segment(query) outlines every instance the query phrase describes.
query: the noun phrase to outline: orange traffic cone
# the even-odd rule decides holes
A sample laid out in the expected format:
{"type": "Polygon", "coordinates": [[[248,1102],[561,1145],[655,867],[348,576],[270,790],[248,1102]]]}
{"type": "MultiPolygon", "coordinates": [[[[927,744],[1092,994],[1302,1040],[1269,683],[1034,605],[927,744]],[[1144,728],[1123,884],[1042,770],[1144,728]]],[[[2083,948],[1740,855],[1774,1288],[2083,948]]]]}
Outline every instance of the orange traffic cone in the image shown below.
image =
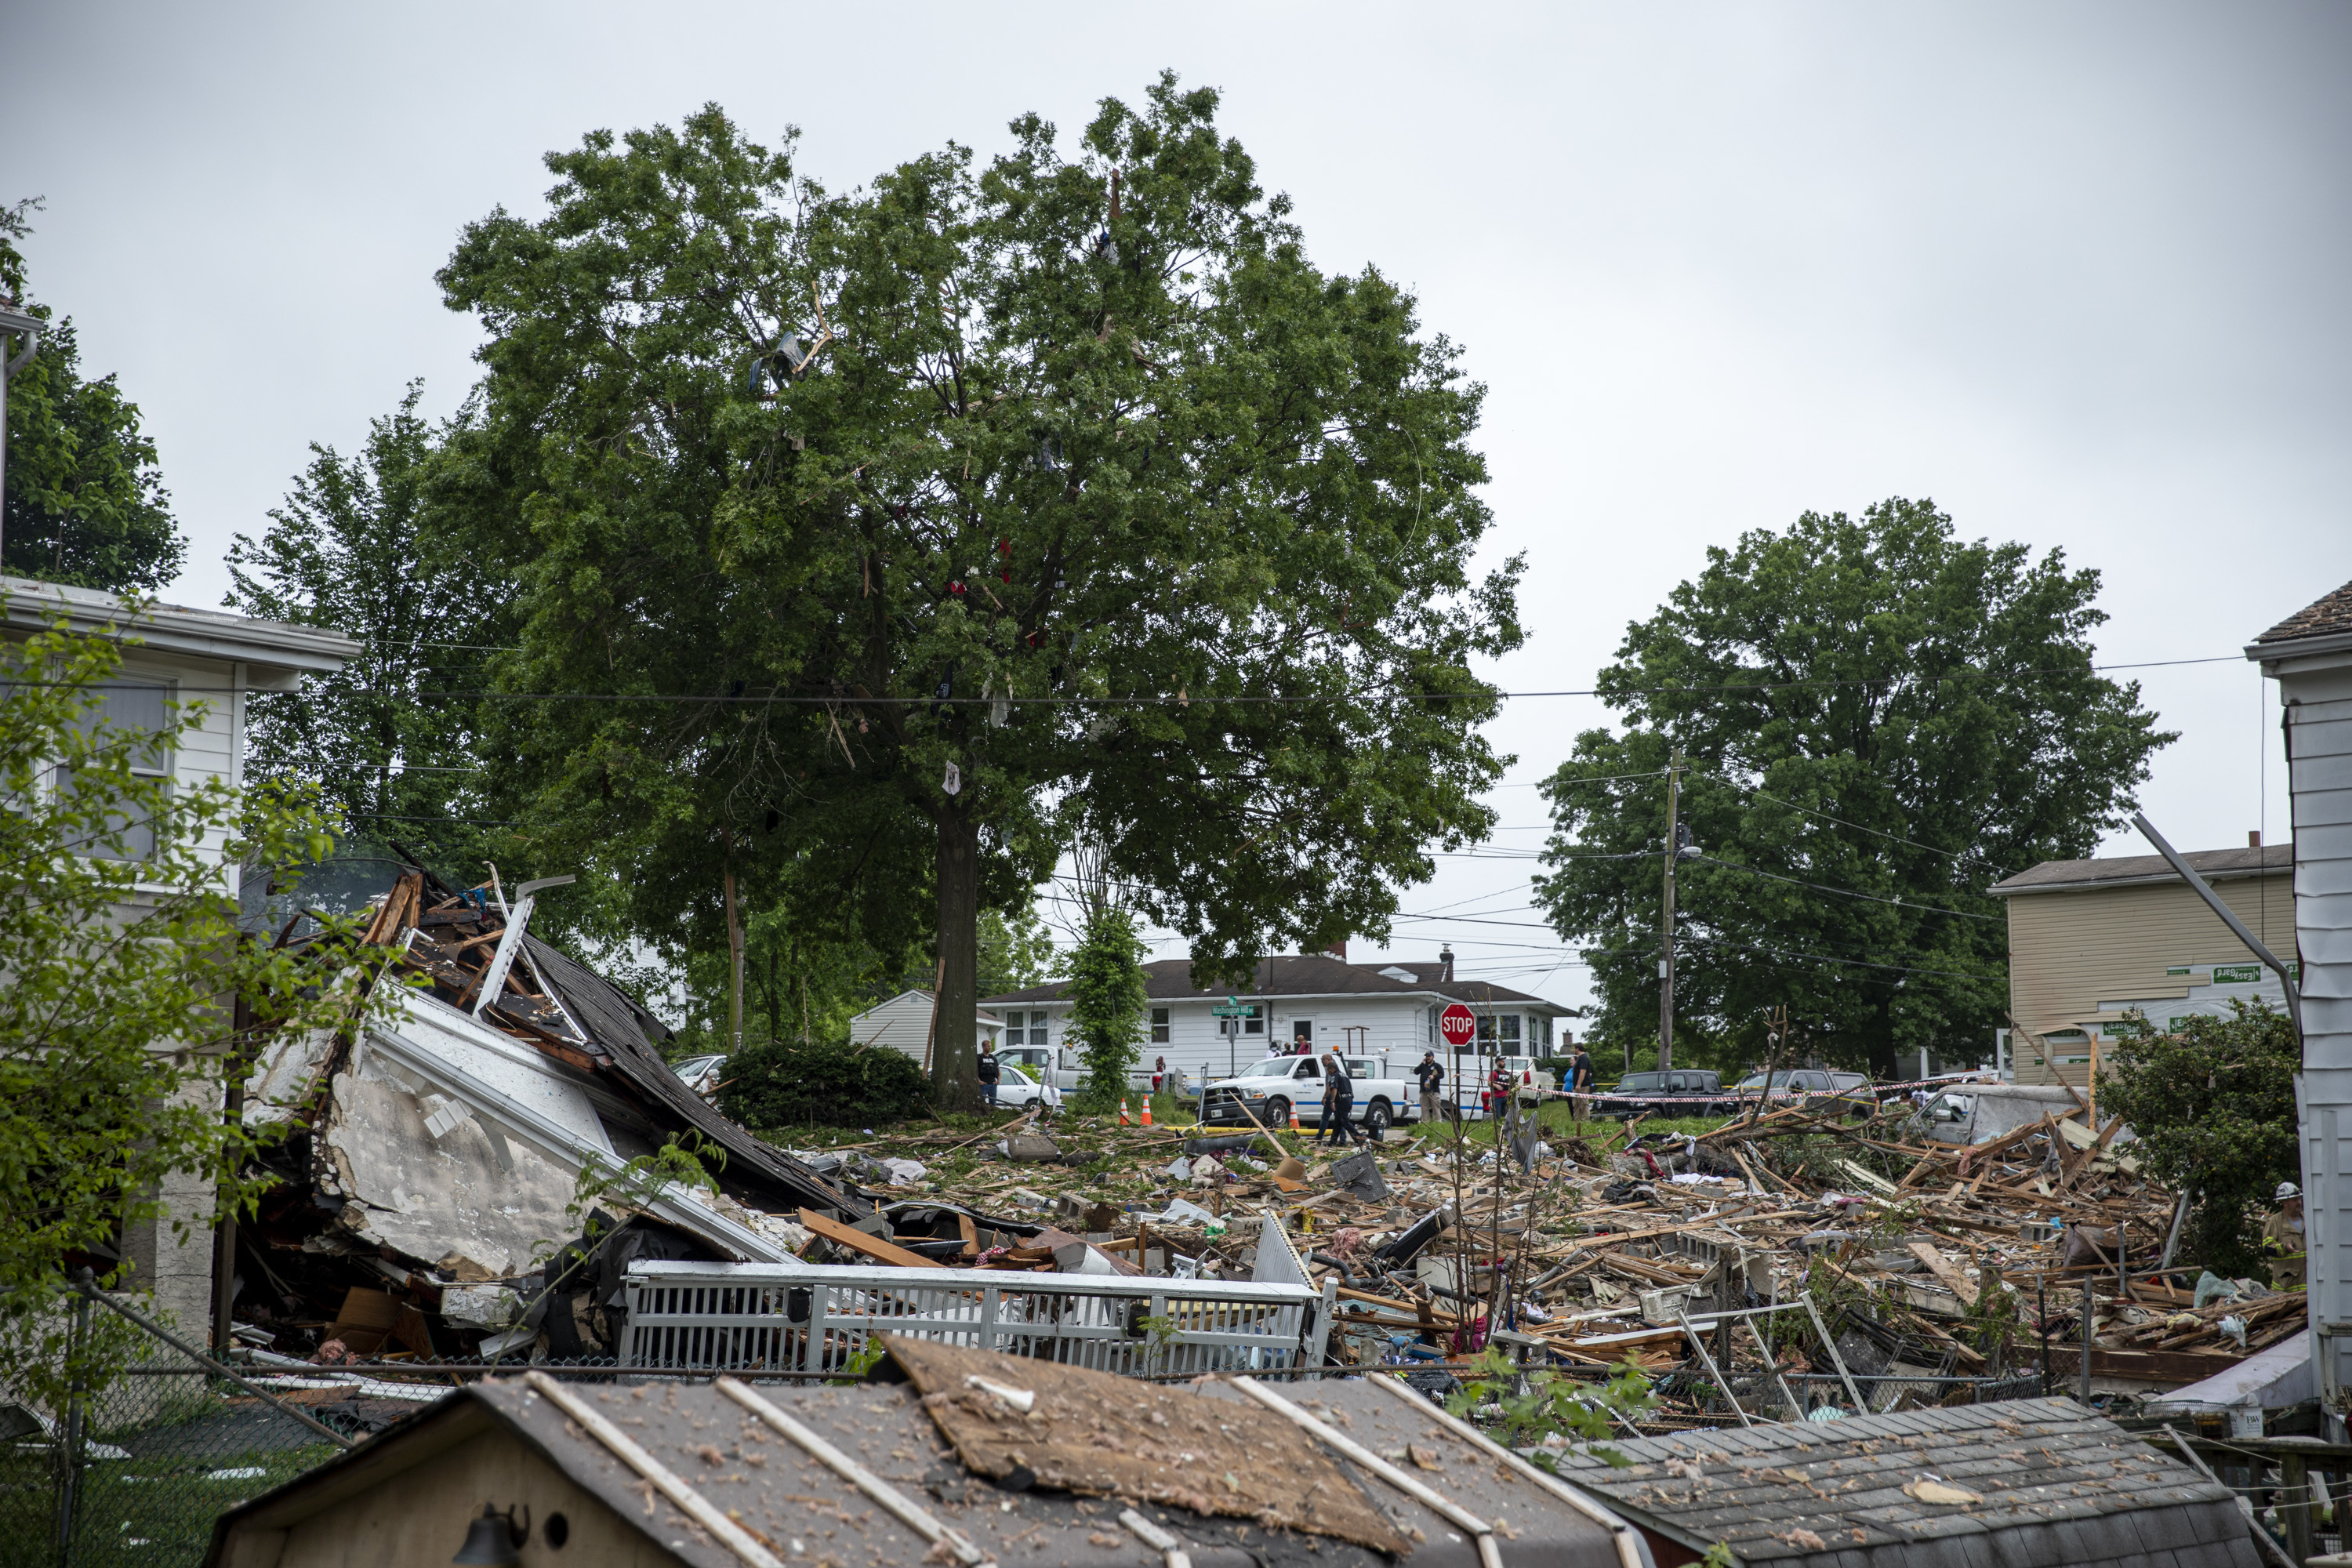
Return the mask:
{"type": "Polygon", "coordinates": [[[1153,1124],[1150,1100],[1148,1097],[1142,1103],[1141,1110],[1140,1125],[1145,1128],[1150,1128],[1153,1124]]]}
{"type": "Polygon", "coordinates": [[[1296,1134],[1303,1131],[1297,1111],[1294,1104],[1290,1111],[1290,1130],[1296,1134]]]}
{"type": "Polygon", "coordinates": [[[1132,1125],[1129,1106],[1126,1098],[1122,1097],[1119,1113],[1119,1124],[1123,1127],[1132,1125]]]}

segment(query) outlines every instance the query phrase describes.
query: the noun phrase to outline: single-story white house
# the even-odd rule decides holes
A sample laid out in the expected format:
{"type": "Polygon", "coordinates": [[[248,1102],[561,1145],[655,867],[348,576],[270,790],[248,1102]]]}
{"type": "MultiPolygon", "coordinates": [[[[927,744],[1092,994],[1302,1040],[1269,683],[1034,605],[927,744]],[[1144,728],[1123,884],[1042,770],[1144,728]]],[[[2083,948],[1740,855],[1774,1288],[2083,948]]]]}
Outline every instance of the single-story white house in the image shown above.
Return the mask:
{"type": "MultiPolygon", "coordinates": [[[[935,997],[929,989],[908,990],[852,1018],[849,1030],[852,1043],[858,1046],[879,1045],[908,1056],[929,1072],[935,997]]],[[[985,1012],[975,1014],[979,1040],[986,1047],[994,1049],[1003,1026],[1002,1020],[985,1012]]]]}
{"type": "MultiPolygon", "coordinates": [[[[1262,959],[1245,987],[1204,991],[1192,985],[1189,960],[1167,960],[1145,964],[1150,1029],[1141,1055],[1146,1070],[1160,1059],[1199,1082],[1233,1076],[1242,1067],[1293,1048],[1299,1039],[1350,1056],[1386,1058],[1390,1070],[1408,1077],[1425,1051],[1434,1051],[1459,1082],[1454,1052],[1438,1034],[1438,1015],[1454,1002],[1468,1006],[1476,1017],[1476,1038],[1458,1053],[1465,1065],[1480,1056],[1545,1056],[1570,1044],[1568,1031],[1556,1024],[1569,1009],[1537,996],[1486,983],[1454,979],[1450,951],[1433,963],[1350,963],[1341,952],[1262,959]],[[1217,1007],[1245,1016],[1220,1017],[1217,1007]]],[[[1060,1068],[1079,1066],[1066,1038],[1071,1005],[1065,982],[982,998],[982,1005],[1004,1019],[1003,1047],[1053,1047],[1060,1068]]]]}

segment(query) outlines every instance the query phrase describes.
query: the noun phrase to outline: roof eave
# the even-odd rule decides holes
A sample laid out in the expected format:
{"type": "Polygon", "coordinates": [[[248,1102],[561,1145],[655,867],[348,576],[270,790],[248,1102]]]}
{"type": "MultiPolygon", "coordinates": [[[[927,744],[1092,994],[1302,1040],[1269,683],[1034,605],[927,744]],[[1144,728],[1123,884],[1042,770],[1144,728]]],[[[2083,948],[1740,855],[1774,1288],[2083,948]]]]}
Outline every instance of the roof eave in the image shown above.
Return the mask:
{"type": "MultiPolygon", "coordinates": [[[[2060,881],[2011,888],[1998,886],[1986,889],[1987,896],[2005,898],[2045,893],[2084,892],[2127,887],[2164,885],[2186,886],[2179,875],[2168,871],[2156,874],[2093,879],[2060,881]]],[[[2199,874],[2207,883],[2266,877],[2293,877],[2294,866],[2285,864],[2261,868],[2214,871],[2200,870],[2199,874]]]]}
{"type": "Polygon", "coordinates": [[[2265,674],[2276,674],[2282,665],[2305,658],[2352,654],[2352,630],[2324,633],[2268,642],[2258,641],[2245,646],[2243,652],[2247,660],[2261,663],[2265,674]]]}
{"type": "Polygon", "coordinates": [[[364,651],[362,643],[332,630],[155,604],[132,613],[116,595],[15,577],[0,577],[6,629],[29,635],[45,630],[61,616],[73,632],[122,635],[142,648],[247,663],[303,674],[333,674],[364,651]]]}

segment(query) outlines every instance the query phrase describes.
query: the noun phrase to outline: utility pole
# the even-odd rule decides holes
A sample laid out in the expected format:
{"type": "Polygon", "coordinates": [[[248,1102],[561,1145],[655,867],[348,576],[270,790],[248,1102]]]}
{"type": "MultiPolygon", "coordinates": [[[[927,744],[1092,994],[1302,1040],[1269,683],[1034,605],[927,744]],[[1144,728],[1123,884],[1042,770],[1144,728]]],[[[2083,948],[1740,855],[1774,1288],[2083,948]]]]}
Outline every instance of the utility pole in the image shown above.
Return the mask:
{"type": "Polygon", "coordinates": [[[1680,854],[1677,831],[1679,753],[1675,754],[1666,773],[1667,801],[1662,910],[1662,955],[1659,962],[1660,1009],[1658,1069],[1671,1070],[1674,1027],[1675,868],[1680,854]]]}

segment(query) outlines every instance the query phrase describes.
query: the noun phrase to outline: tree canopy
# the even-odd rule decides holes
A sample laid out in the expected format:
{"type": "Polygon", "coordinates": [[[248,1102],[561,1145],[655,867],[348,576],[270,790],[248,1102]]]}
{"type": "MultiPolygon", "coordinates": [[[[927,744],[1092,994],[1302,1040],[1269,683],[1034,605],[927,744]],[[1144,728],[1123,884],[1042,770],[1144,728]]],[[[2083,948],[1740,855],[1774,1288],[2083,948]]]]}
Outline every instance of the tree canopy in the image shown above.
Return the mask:
{"type": "Polygon", "coordinates": [[[1892,1073],[1901,1052],[1984,1050],[2006,1007],[2006,923],[1989,885],[2042,859],[2083,857],[2130,812],[2151,752],[2173,739],[2138,702],[2138,687],[2102,678],[2091,665],[2098,573],[2068,570],[2060,552],[1962,540],[1931,502],[1894,498],[1855,518],[1805,512],[1786,531],[1753,531],[1675,590],[1654,617],[1634,624],[1598,685],[1623,728],[1586,731],[1544,786],[1554,821],[1536,895],[1563,939],[1586,944],[1602,1005],[1595,1039],[1626,1045],[1657,1038],[1665,768],[1685,765],[1679,812],[1699,851],[1678,864],[1677,1041],[1728,1067],[1757,1057],[1767,1011],[1786,1005],[1799,1047],[1843,1065],[1892,1073]]]}
{"type": "Polygon", "coordinates": [[[1488,525],[1471,437],[1483,394],[1386,278],[1323,274],[1241,147],[1215,130],[1216,94],[1160,79],[1137,109],[1108,99],[1066,158],[1045,121],[1015,120],[1013,150],[982,164],[953,144],[833,196],[709,107],[678,127],[593,136],[547,161],[559,180],[538,223],[499,212],[468,227],[441,278],[451,306],[476,313],[487,334],[478,414],[452,437],[452,530],[514,587],[516,651],[492,666],[506,690],[607,699],[494,703],[497,749],[544,858],[596,857],[640,928],[721,927],[738,943],[744,906],[794,909],[800,928],[894,951],[928,926],[942,961],[941,1098],[971,1098],[977,910],[1019,902],[1082,818],[1146,917],[1187,933],[1204,973],[1239,971],[1273,945],[1384,933],[1398,888],[1431,875],[1426,847],[1480,837],[1497,760],[1475,731],[1496,703],[1468,661],[1517,645],[1516,562],[1474,581],[1469,556],[1488,525]],[[929,887],[935,905],[922,921],[907,893],[929,887]]]}
{"type": "Polygon", "coordinates": [[[5,493],[0,493],[0,572],[44,581],[114,591],[158,589],[176,576],[187,548],[170,512],[154,442],[142,428],[139,408],[125,396],[112,375],[86,380],[81,371],[79,336],[71,319],[54,321],[49,307],[28,300],[26,262],[20,247],[38,203],[31,199],[0,210],[0,299],[22,301],[26,312],[47,323],[33,358],[7,385],[5,493]]]}

